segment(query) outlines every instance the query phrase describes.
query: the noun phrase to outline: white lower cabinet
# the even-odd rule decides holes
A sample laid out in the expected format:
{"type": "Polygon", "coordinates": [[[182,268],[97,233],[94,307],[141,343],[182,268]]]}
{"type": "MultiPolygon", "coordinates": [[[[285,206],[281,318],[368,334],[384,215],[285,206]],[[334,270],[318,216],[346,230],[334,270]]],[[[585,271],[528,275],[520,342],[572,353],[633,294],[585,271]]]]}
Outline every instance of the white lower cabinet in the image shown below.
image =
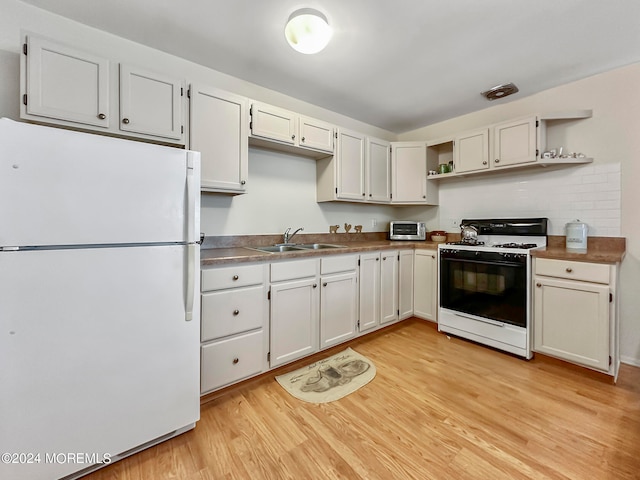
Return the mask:
{"type": "Polygon", "coordinates": [[[399,320],[403,320],[414,315],[414,292],[413,288],[414,276],[414,250],[410,250],[400,250],[398,257],[399,265],[398,281],[399,279],[398,292],[399,320]]]}
{"type": "Polygon", "coordinates": [[[377,327],[380,323],[380,252],[360,254],[359,265],[359,319],[358,324],[360,333],[377,327]]]}
{"type": "Polygon", "coordinates": [[[381,314],[380,324],[385,324],[397,321],[399,317],[398,296],[398,251],[394,250],[381,252],[381,266],[380,273],[381,277],[380,284],[381,314]]]}
{"type": "Polygon", "coordinates": [[[414,315],[419,318],[433,321],[437,320],[437,250],[429,250],[417,249],[414,254],[414,282],[413,286],[414,296],[414,315]]]}
{"type": "Polygon", "coordinates": [[[534,296],[534,351],[546,354],[616,376],[619,364],[616,312],[614,300],[617,269],[614,265],[598,264],[550,259],[535,259],[534,296]]]}
{"type": "Polygon", "coordinates": [[[267,340],[268,308],[266,286],[266,273],[267,265],[255,264],[226,267],[216,267],[202,269],[201,322],[201,392],[206,393],[261,373],[268,368],[267,357],[267,340]]]}
{"type": "Polygon", "coordinates": [[[357,313],[357,269],[358,255],[335,255],[321,258],[321,281],[322,285],[320,303],[320,348],[323,349],[341,343],[354,337],[356,333],[357,313]]]}
{"type": "Polygon", "coordinates": [[[255,331],[205,344],[201,348],[201,390],[203,394],[222,387],[264,372],[264,365],[263,356],[256,353],[264,351],[263,342],[264,335],[263,331],[255,331]]]}
{"type": "Polygon", "coordinates": [[[270,366],[273,368],[314,353],[318,350],[319,316],[319,299],[320,291],[318,287],[319,259],[304,259],[271,264],[270,311],[270,366]]]}

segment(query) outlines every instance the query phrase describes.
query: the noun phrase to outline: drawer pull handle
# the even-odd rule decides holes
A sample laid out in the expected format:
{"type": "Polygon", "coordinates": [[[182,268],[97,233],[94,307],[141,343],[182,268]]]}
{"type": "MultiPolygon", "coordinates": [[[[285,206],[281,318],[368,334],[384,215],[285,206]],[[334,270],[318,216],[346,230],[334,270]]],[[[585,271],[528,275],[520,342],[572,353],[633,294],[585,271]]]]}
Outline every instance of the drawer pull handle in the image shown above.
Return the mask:
{"type": "Polygon", "coordinates": [[[123,124],[129,124],[130,122],[131,121],[127,118],[123,118],[122,121],[123,124]]]}
{"type": "Polygon", "coordinates": [[[536,287],[540,288],[542,285],[541,283],[536,283],[536,287]]]}
{"type": "Polygon", "coordinates": [[[104,113],[100,113],[98,116],[98,118],[102,120],[106,119],[106,115],[104,113]]]}
{"type": "Polygon", "coordinates": [[[323,285],[323,287],[327,287],[328,283],[327,285],[327,282],[324,282],[323,285]]]}
{"type": "Polygon", "coordinates": [[[572,268],[568,267],[567,266],[566,271],[567,273],[571,273],[572,272],[572,268]]]}
{"type": "Polygon", "coordinates": [[[233,315],[236,316],[240,313],[238,309],[236,309],[235,311],[234,309],[233,315]]]}
{"type": "Polygon", "coordinates": [[[235,357],[237,358],[234,358],[232,362],[234,365],[239,363],[239,358],[235,357]]]}
{"type": "Polygon", "coordinates": [[[237,281],[239,278],[239,276],[237,275],[235,275],[231,278],[235,281],[237,281]]]}
{"type": "Polygon", "coordinates": [[[314,283],[313,286],[313,288],[317,288],[317,284],[314,283]]]}

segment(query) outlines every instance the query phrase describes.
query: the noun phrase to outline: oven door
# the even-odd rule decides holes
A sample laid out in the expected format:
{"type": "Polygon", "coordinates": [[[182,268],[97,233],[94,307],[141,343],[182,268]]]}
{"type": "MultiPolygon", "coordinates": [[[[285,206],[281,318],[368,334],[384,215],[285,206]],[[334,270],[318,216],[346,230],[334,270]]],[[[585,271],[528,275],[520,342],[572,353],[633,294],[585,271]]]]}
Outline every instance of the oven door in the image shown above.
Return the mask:
{"type": "Polygon", "coordinates": [[[470,250],[440,249],[440,307],[453,311],[480,317],[525,328],[527,327],[528,284],[527,275],[528,254],[491,252],[470,250]]]}

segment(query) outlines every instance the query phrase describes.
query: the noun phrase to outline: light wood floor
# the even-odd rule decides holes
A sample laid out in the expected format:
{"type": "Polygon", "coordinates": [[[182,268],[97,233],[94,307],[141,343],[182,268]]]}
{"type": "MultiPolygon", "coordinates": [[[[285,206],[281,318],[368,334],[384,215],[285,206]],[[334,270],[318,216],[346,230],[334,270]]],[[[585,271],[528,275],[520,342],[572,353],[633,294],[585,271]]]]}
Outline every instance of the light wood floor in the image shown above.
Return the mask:
{"type": "MultiPolygon", "coordinates": [[[[518,479],[544,479],[609,480],[640,479],[640,369],[623,365],[617,386],[605,378],[540,356],[529,362],[437,332],[432,324],[413,319],[349,344],[376,364],[377,376],[373,381],[356,392],[336,402],[319,405],[305,403],[290,396],[273,379],[273,373],[230,390],[202,406],[201,419],[195,430],[84,477],[89,480],[323,479],[470,479],[479,480],[518,479]]],[[[300,367],[308,360],[278,370],[278,374],[300,367]]],[[[313,358],[322,358],[346,347],[341,346],[313,358]]]]}

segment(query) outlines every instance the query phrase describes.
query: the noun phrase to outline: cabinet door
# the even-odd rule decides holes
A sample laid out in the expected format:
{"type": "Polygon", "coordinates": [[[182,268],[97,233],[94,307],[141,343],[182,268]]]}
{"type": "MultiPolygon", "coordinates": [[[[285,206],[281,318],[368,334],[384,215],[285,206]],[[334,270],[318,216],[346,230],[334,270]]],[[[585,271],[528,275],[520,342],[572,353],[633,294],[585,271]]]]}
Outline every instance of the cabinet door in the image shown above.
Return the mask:
{"type": "Polygon", "coordinates": [[[193,84],[190,89],[190,138],[189,149],[201,152],[201,183],[203,191],[229,193],[245,193],[248,173],[248,136],[247,99],[218,89],[193,84]]]}
{"type": "Polygon", "coordinates": [[[455,173],[460,173],[474,171],[485,170],[489,168],[489,130],[486,128],[479,130],[465,133],[457,136],[454,141],[454,157],[455,173]]]}
{"type": "Polygon", "coordinates": [[[391,171],[390,150],[390,142],[374,138],[367,137],[366,146],[366,180],[367,200],[374,202],[390,202],[391,196],[391,189],[390,175],[391,171]]]}
{"type": "Polygon", "coordinates": [[[414,315],[420,318],[436,321],[437,289],[437,251],[421,250],[415,250],[414,287],[414,315]]]}
{"type": "Polygon", "coordinates": [[[311,354],[318,350],[318,334],[319,290],[316,278],[276,284],[271,286],[270,325],[270,364],[272,368],[311,354]]]}
{"type": "Polygon", "coordinates": [[[427,204],[427,183],[426,144],[423,142],[404,142],[400,143],[391,143],[392,149],[391,155],[392,169],[392,203],[400,203],[423,204],[427,204]]]}
{"type": "Polygon", "coordinates": [[[296,118],[295,113],[269,105],[255,102],[251,105],[251,135],[287,144],[294,145],[296,141],[296,118]]]}
{"type": "Polygon", "coordinates": [[[338,133],[336,149],[337,163],[337,198],[341,199],[360,200],[365,200],[365,187],[364,183],[365,177],[365,139],[364,135],[354,132],[338,129],[338,133]]]}
{"type": "Polygon", "coordinates": [[[529,117],[524,119],[502,123],[493,127],[493,141],[492,146],[493,152],[492,159],[493,163],[492,167],[501,167],[518,164],[529,163],[537,161],[537,146],[536,117],[529,117]]]}
{"type": "Polygon", "coordinates": [[[177,140],[183,140],[182,106],[183,84],[182,80],[177,79],[156,73],[145,71],[129,65],[120,64],[120,130],[130,132],[177,140]]]}
{"type": "Polygon", "coordinates": [[[109,126],[110,113],[109,108],[109,60],[63,45],[34,37],[27,37],[26,76],[27,114],[46,117],[105,128],[109,126]]]}
{"type": "Polygon", "coordinates": [[[332,153],[334,152],[334,136],[335,130],[333,125],[311,118],[299,116],[299,146],[306,148],[332,153]]]}
{"type": "Polygon", "coordinates": [[[343,342],[355,336],[357,316],[357,276],[355,272],[321,277],[322,286],[320,312],[320,348],[326,348],[343,342]]]}
{"type": "Polygon", "coordinates": [[[603,371],[608,371],[610,350],[609,293],[609,286],[536,276],[534,292],[534,350],[603,371]]]}
{"type": "Polygon", "coordinates": [[[414,250],[402,250],[399,254],[399,282],[398,291],[399,313],[399,319],[405,319],[410,317],[413,315],[414,303],[413,291],[414,273],[414,250]]]}
{"type": "Polygon", "coordinates": [[[361,332],[376,327],[380,322],[380,252],[360,255],[359,280],[359,331],[361,332]]]}
{"type": "Polygon", "coordinates": [[[381,252],[381,283],[380,287],[381,317],[381,324],[392,322],[398,320],[399,313],[398,304],[398,251],[381,252]]]}

